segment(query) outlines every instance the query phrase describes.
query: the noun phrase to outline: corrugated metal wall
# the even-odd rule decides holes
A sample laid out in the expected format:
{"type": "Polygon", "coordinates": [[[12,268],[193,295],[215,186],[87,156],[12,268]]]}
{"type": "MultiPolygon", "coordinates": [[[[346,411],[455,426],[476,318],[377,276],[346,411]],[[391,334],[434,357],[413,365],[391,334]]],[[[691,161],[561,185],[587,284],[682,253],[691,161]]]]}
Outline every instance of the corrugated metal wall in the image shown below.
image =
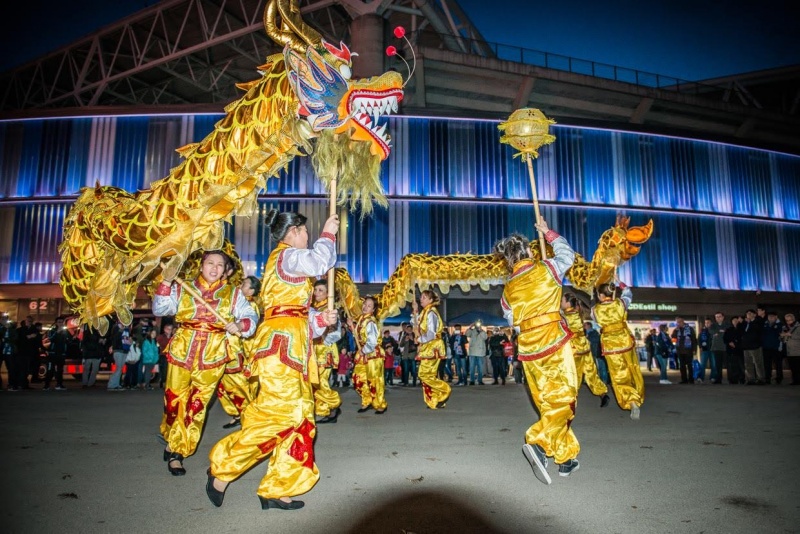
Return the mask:
{"type": "MultiPolygon", "coordinates": [[[[623,269],[622,276],[635,286],[784,291],[800,292],[800,157],[706,142],[593,129],[554,126],[557,142],[543,149],[535,165],[539,194],[546,218],[581,252],[590,256],[601,233],[614,223],[617,212],[626,212],[637,225],[653,217],[657,232],[639,256],[623,269]]],[[[383,169],[383,183],[390,197],[390,206],[364,222],[351,215],[341,258],[357,282],[384,283],[405,253],[489,252],[493,243],[514,230],[533,235],[529,180],[524,164],[500,143],[495,121],[401,118],[391,119],[395,148],[383,169]]],[[[134,191],[165,175],[180,160],[174,150],[207,134],[220,116],[106,117],[0,122],[0,197],[8,203],[0,209],[0,284],[57,282],[60,264],[57,249],[70,198],[83,186],[108,183],[134,191]]],[[[271,205],[307,214],[313,235],[328,213],[323,190],[305,158],[298,158],[281,177],[269,180],[258,215],[250,219],[238,218],[229,229],[249,273],[260,273],[271,246],[262,218],[271,205]]]]}

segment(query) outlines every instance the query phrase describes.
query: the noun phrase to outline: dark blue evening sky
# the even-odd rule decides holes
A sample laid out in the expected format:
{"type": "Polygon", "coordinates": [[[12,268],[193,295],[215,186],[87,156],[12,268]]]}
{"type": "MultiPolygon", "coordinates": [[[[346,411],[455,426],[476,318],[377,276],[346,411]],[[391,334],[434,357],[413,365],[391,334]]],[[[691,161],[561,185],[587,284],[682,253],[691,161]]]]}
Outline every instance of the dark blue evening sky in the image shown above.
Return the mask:
{"type": "MultiPolygon", "coordinates": [[[[790,7],[791,0],[564,0],[541,2],[533,0],[517,1],[459,0],[486,40],[692,80],[705,79],[800,63],[800,19],[790,7]]],[[[46,54],[154,3],[150,0],[79,0],[55,3],[51,0],[23,0],[0,19],[0,71],[46,54]]]]}

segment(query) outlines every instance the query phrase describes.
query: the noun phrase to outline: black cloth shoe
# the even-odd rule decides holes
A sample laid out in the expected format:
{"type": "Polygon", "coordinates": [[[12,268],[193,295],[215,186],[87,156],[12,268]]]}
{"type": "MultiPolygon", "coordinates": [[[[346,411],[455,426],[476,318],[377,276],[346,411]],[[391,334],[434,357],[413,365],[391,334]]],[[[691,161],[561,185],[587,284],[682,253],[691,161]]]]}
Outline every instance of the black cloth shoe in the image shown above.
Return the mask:
{"type": "Polygon", "coordinates": [[[564,463],[559,465],[559,476],[565,477],[570,476],[571,473],[579,469],[579,463],[577,459],[571,459],[564,463]]]}
{"type": "Polygon", "coordinates": [[[169,458],[168,465],[168,469],[170,473],[174,476],[182,476],[186,474],[186,471],[182,464],[184,457],[180,454],[172,452],[169,458]],[[176,467],[171,464],[175,461],[180,462],[180,466],[176,467]]]}
{"type": "Polygon", "coordinates": [[[376,410],[375,413],[381,415],[379,414],[384,414],[386,412],[387,408],[385,408],[381,410],[376,410]]]}
{"type": "Polygon", "coordinates": [[[538,445],[525,444],[522,449],[523,454],[531,466],[537,479],[547,485],[550,485],[552,481],[547,471],[548,459],[544,450],[538,445]]]}
{"type": "Polygon", "coordinates": [[[241,425],[240,417],[236,417],[231,421],[230,422],[225,424],[222,428],[227,429],[233,428],[241,425]]]}
{"type": "Polygon", "coordinates": [[[371,408],[368,406],[364,407],[363,407],[356,411],[359,413],[363,413],[369,410],[371,408]]]}
{"type": "Polygon", "coordinates": [[[601,398],[600,408],[606,407],[609,404],[610,398],[608,394],[604,394],[601,398]]]}
{"type": "Polygon", "coordinates": [[[168,449],[164,449],[163,452],[163,461],[168,462],[172,453],[173,452],[166,450],[168,449]]]}
{"type": "Polygon", "coordinates": [[[279,499],[269,499],[259,496],[259,499],[261,503],[262,510],[266,510],[271,508],[275,508],[285,510],[294,510],[299,509],[304,507],[304,501],[294,500],[288,503],[285,502],[279,499]]]}
{"type": "Polygon", "coordinates": [[[225,491],[220,491],[215,488],[213,484],[215,477],[211,474],[210,467],[207,471],[208,478],[206,488],[206,492],[209,499],[215,507],[220,507],[223,503],[225,491]]]}

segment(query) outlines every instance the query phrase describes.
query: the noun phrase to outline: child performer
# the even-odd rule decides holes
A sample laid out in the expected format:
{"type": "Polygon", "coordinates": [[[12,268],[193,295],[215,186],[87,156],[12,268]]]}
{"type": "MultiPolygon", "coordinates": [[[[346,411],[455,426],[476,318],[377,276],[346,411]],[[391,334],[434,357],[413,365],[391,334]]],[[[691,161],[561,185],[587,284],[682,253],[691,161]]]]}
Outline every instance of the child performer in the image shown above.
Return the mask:
{"type": "Polygon", "coordinates": [[[531,258],[530,243],[526,237],[516,234],[496,243],[495,250],[506,262],[511,274],[505,286],[501,303],[506,318],[518,331],[518,360],[522,363],[525,377],[535,404],[540,413],[540,419],[526,431],[523,453],[539,479],[547,484],[552,483],[547,470],[549,456],[553,456],[559,467],[559,476],[568,476],[580,467],[577,458],[580,446],[570,426],[575,414],[577,391],[577,376],[574,359],[569,341],[572,335],[560,313],[562,278],[574,261],[574,252],[563,237],[550,229],[542,217],[535,226],[552,246],[556,257],[542,261],[535,261],[531,258]]]}
{"type": "MultiPolygon", "coordinates": [[[[340,412],[341,398],[337,392],[330,388],[330,377],[333,369],[338,368],[339,360],[337,342],[341,337],[341,328],[337,320],[337,324],[328,327],[324,334],[312,340],[312,344],[319,372],[319,385],[314,389],[315,407],[315,414],[318,418],[316,424],[336,423],[340,412]]],[[[314,309],[321,313],[327,309],[328,299],[328,286],[326,278],[315,281],[313,292],[314,300],[314,309]]]]}
{"type": "Polygon", "coordinates": [[[221,251],[210,251],[203,254],[199,275],[191,284],[202,296],[205,302],[199,302],[179,285],[165,281],[160,284],[153,298],[153,312],[155,316],[174,316],[179,326],[167,349],[168,364],[167,379],[164,394],[164,415],[160,430],[167,443],[163,458],[168,461],[168,471],[175,476],[185,475],[184,457],[194,454],[202,433],[208,406],[229,361],[238,360],[241,346],[238,340],[234,340],[230,335],[239,334],[245,337],[251,336],[256,328],[258,316],[239,289],[227,283],[225,275],[232,266],[230,258],[221,251]],[[211,306],[229,321],[223,325],[209,310],[211,306]]]}
{"type": "MultiPolygon", "coordinates": [[[[240,426],[240,416],[245,407],[252,401],[256,393],[257,382],[251,382],[244,372],[245,362],[249,365],[252,355],[253,337],[241,340],[242,348],[239,359],[228,363],[217,390],[217,396],[223,409],[232,419],[222,427],[227,429],[240,426]]],[[[260,308],[257,301],[257,296],[261,287],[261,281],[256,276],[248,276],[241,282],[240,289],[260,319],[260,308]]]]}
{"type": "Polygon", "coordinates": [[[357,412],[362,413],[373,407],[376,414],[384,414],[387,408],[385,393],[383,350],[380,344],[379,329],[375,315],[378,309],[376,297],[368,296],[363,299],[362,308],[362,313],[355,324],[353,331],[357,347],[354,359],[356,364],[353,371],[353,383],[355,388],[361,396],[362,406],[357,412]]]}
{"type": "Polygon", "coordinates": [[[606,407],[610,400],[607,385],[600,380],[591,352],[590,345],[583,328],[583,308],[579,299],[575,295],[567,293],[563,295],[561,307],[563,315],[573,336],[570,341],[575,361],[578,388],[579,390],[585,376],[587,385],[593,394],[601,397],[601,407],[606,407]]]}
{"type": "Polygon", "coordinates": [[[313,442],[315,434],[313,393],[309,377],[310,335],[317,336],[338,319],[335,311],[320,314],[309,308],[313,284],[309,278],[321,276],[335,265],[335,235],[339,227],[338,215],[329,217],[319,238],[311,250],[307,249],[308,237],[305,217],[296,213],[279,213],[273,209],[264,217],[273,240],[279,242],[268,258],[260,300],[264,308],[264,318],[256,330],[251,375],[258,377],[258,394],[241,415],[242,428],[219,441],[211,450],[206,493],[214,506],[221,506],[227,485],[269,456],[269,466],[257,491],[262,509],[276,508],[290,510],[302,508],[305,503],[290,498],[309,491],[320,478],[314,460],[313,442]]]}
{"type": "Polygon", "coordinates": [[[641,407],[644,401],[644,382],[635,348],[635,340],[627,326],[627,311],[632,299],[631,290],[621,282],[617,288],[613,283],[606,283],[596,288],[597,303],[592,310],[593,319],[601,326],[601,341],[602,351],[609,369],[609,373],[618,405],[625,410],[631,410],[630,419],[639,420],[641,407]],[[621,289],[621,295],[617,298],[617,289],[621,289]]]}
{"type": "Polygon", "coordinates": [[[450,385],[437,377],[438,368],[441,360],[446,358],[446,350],[442,338],[443,322],[436,308],[440,301],[438,294],[431,290],[423,290],[420,297],[421,313],[416,300],[412,302],[412,319],[419,343],[417,358],[420,362],[418,376],[422,384],[424,402],[431,409],[444,408],[451,393],[450,385]]]}

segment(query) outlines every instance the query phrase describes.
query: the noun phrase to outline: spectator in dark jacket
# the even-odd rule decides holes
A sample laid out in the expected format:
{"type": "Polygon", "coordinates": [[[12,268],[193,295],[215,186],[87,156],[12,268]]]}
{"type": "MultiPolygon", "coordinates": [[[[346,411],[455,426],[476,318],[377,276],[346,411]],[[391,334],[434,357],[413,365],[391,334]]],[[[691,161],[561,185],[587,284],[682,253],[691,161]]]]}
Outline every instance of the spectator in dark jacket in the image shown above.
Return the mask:
{"type": "Polygon", "coordinates": [[[590,350],[595,361],[599,377],[604,383],[609,384],[610,380],[607,364],[602,354],[601,345],[601,338],[599,332],[593,328],[592,323],[587,320],[584,324],[584,331],[590,346],[590,350]]]}
{"type": "Polygon", "coordinates": [[[673,331],[671,336],[675,343],[676,350],[679,361],[679,365],[681,377],[680,384],[694,384],[694,379],[692,361],[693,361],[697,346],[697,340],[696,335],[692,327],[686,324],[683,318],[677,316],[676,320],[677,326],[673,331]]]}
{"type": "Polygon", "coordinates": [[[745,379],[743,352],[741,346],[741,332],[738,326],[743,322],[743,318],[739,316],[734,316],[724,334],[723,339],[726,347],[728,368],[727,369],[728,384],[745,384],[745,379]]]}
{"type": "Polygon", "coordinates": [[[667,324],[659,324],[659,330],[655,337],[655,354],[660,367],[660,378],[659,383],[662,385],[669,385],[673,383],[668,380],[667,373],[669,366],[670,355],[673,349],[673,344],[671,339],[668,334],[668,328],[667,324]]]}
{"type": "Polygon", "coordinates": [[[54,377],[56,384],[55,389],[61,391],[66,390],[63,384],[63,373],[67,349],[67,345],[71,337],[67,330],[64,317],[58,317],[55,324],[50,330],[47,335],[49,343],[47,362],[47,370],[44,382],[43,390],[50,390],[50,384],[54,377]]]}
{"type": "Polygon", "coordinates": [[[497,386],[499,378],[502,382],[505,386],[507,371],[506,365],[507,361],[504,355],[504,349],[503,344],[509,341],[507,336],[499,329],[495,329],[488,340],[488,345],[489,349],[493,375],[493,384],[497,386]]]}
{"type": "Polygon", "coordinates": [[[745,320],[738,325],[741,338],[741,347],[743,352],[745,372],[747,384],[751,385],[758,384],[765,384],[764,377],[762,341],[763,321],[759,318],[754,310],[751,309],[746,312],[745,320]]]}
{"type": "Polygon", "coordinates": [[[727,354],[726,347],[724,340],[724,336],[725,332],[730,325],[722,312],[716,312],[714,321],[709,330],[712,336],[711,349],[714,356],[714,360],[715,368],[711,375],[712,382],[718,384],[722,384],[722,369],[726,367],[727,354]]]}
{"type": "Polygon", "coordinates": [[[454,332],[450,339],[451,354],[455,362],[456,372],[458,379],[456,386],[465,386],[467,382],[468,361],[467,356],[467,340],[466,336],[462,331],[462,327],[459,323],[454,326],[454,332]]]}
{"type": "Polygon", "coordinates": [[[94,386],[101,361],[104,355],[105,344],[100,342],[105,340],[98,331],[88,325],[84,325],[81,343],[81,349],[83,356],[82,388],[86,389],[94,386]]]}
{"type": "Polygon", "coordinates": [[[767,315],[767,320],[763,323],[762,332],[762,348],[764,372],[764,380],[768,385],[771,381],[773,366],[775,370],[775,384],[781,384],[783,377],[783,369],[782,364],[783,356],[781,350],[781,334],[783,326],[776,312],[770,311],[767,315]]]}

